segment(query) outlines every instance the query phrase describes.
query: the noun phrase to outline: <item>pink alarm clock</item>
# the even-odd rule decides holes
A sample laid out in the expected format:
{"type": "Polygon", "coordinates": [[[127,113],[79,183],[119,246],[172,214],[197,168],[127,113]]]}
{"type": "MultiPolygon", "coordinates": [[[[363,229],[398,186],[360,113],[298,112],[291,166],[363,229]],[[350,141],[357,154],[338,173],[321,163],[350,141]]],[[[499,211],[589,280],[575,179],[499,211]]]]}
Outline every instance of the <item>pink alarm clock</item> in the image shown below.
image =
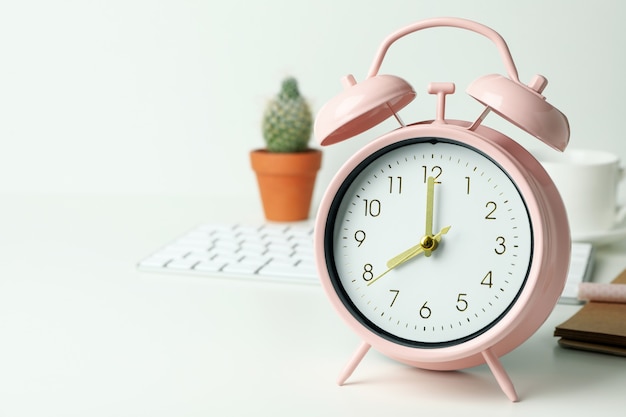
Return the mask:
{"type": "Polygon", "coordinates": [[[519,81],[517,71],[505,41],[497,32],[476,22],[457,18],[436,18],[417,22],[392,34],[382,44],[366,79],[358,83],[351,74],[343,79],[344,90],[321,108],[315,123],[315,136],[321,145],[331,145],[361,133],[394,116],[400,127],[370,142],[349,159],[335,175],[323,197],[315,223],[314,248],[319,275],[325,292],[339,315],[363,341],[339,378],[340,385],[348,378],[371,347],[396,360],[420,368],[434,370],[458,370],[487,363],[506,396],[516,402],[519,396],[498,358],[519,346],[538,329],[553,309],[565,285],[570,260],[571,240],[565,209],[557,189],[538,161],[517,142],[482,123],[491,110],[560,152],[569,144],[568,119],[541,95],[548,81],[538,74],[527,86],[519,81]],[[481,77],[468,86],[467,93],[486,107],[474,122],[445,119],[445,98],[456,90],[453,83],[430,83],[428,92],[436,96],[436,118],[406,125],[397,113],[417,96],[411,85],[397,76],[377,74],[388,47],[402,36],[424,29],[442,26],[466,29],[493,40],[504,62],[509,77],[494,74],[481,77]]]}

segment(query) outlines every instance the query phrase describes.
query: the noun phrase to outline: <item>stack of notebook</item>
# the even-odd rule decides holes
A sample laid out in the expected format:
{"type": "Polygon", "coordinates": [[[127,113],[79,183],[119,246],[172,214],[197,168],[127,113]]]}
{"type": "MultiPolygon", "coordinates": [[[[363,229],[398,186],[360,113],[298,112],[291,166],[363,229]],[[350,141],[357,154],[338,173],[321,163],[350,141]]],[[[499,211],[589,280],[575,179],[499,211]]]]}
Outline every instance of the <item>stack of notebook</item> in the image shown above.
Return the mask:
{"type": "MultiPolygon", "coordinates": [[[[588,301],[576,314],[555,328],[554,336],[560,337],[558,342],[560,346],[622,356],[626,356],[626,304],[594,301],[588,301]]],[[[626,269],[611,283],[626,284],[626,269]]]]}

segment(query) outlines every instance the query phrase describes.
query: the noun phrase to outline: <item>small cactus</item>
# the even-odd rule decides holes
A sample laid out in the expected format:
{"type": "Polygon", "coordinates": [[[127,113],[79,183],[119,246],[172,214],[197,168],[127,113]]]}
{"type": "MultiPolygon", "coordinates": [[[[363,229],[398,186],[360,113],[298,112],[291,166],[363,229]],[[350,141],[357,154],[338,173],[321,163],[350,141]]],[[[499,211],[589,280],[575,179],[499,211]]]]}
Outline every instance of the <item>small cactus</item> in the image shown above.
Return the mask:
{"type": "Polygon", "coordinates": [[[283,80],[280,93],[267,104],[263,117],[262,126],[263,136],[267,146],[267,150],[271,152],[300,152],[307,149],[312,130],[312,114],[307,102],[300,94],[296,79],[291,76],[283,80]]]}

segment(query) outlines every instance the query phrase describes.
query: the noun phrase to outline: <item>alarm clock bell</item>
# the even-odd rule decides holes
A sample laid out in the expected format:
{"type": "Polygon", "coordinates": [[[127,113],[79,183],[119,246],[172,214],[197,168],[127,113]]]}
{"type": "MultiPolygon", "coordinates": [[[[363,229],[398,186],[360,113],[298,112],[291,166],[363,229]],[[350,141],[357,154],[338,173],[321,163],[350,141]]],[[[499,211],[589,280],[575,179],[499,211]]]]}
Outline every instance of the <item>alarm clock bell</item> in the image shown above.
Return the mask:
{"type": "Polygon", "coordinates": [[[385,74],[377,74],[383,58],[391,44],[401,37],[421,29],[439,26],[448,26],[472,30],[489,38],[498,46],[508,71],[509,78],[496,74],[483,76],[472,82],[466,90],[469,95],[487,107],[470,127],[472,131],[482,122],[487,114],[492,111],[553,148],[562,151],[567,147],[569,140],[569,125],[566,117],[557,109],[547,102],[542,93],[547,84],[547,78],[537,74],[529,84],[525,85],[519,81],[516,68],[505,42],[495,31],[480,24],[462,19],[441,18],[422,21],[408,27],[390,36],[381,46],[368,77],[358,84],[353,75],[347,75],[342,80],[344,90],[325,104],[319,112],[314,125],[315,137],[322,146],[331,145],[353,137],[370,129],[392,116],[396,117],[401,126],[405,126],[397,113],[416,98],[416,93],[409,83],[397,76],[385,74]]]}

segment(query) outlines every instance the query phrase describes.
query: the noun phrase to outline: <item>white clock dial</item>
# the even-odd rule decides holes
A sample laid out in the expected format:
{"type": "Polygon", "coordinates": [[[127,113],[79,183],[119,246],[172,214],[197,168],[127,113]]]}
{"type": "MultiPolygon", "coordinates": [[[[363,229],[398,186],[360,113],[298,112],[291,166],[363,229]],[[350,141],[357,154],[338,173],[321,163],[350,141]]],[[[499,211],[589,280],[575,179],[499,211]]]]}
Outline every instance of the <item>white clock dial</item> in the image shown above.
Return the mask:
{"type": "Polygon", "coordinates": [[[443,346],[461,343],[487,330],[497,322],[515,302],[526,281],[532,259],[533,247],[532,225],[524,200],[514,182],[493,160],[471,147],[448,139],[432,138],[416,138],[402,141],[379,150],[359,164],[344,182],[332,203],[326,227],[327,264],[332,283],[346,307],[367,327],[386,338],[410,346],[443,346]],[[432,251],[424,250],[433,240],[436,246],[432,251]],[[426,216],[429,203],[432,208],[432,216],[426,216]],[[434,180],[429,194],[428,177],[434,180]],[[421,241],[427,235],[431,242],[421,241]]]}

